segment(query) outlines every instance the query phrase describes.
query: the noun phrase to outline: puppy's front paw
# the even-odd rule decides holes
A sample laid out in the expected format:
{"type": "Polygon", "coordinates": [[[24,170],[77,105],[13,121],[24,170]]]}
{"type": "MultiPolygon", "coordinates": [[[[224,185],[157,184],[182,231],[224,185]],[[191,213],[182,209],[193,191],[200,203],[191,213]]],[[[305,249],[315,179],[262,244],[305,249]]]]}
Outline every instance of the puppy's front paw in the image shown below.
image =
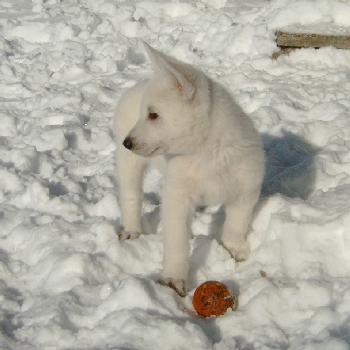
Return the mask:
{"type": "Polygon", "coordinates": [[[119,240],[130,240],[138,238],[141,234],[138,232],[128,231],[123,228],[122,227],[118,233],[119,240]]]}
{"type": "Polygon", "coordinates": [[[238,262],[247,260],[250,254],[250,249],[249,244],[248,242],[244,240],[245,241],[237,241],[223,242],[223,246],[227,249],[233,258],[238,262]]]}
{"type": "Polygon", "coordinates": [[[167,286],[173,289],[179,296],[184,297],[186,296],[186,290],[185,281],[181,279],[165,278],[158,281],[158,283],[162,285],[167,286]]]}

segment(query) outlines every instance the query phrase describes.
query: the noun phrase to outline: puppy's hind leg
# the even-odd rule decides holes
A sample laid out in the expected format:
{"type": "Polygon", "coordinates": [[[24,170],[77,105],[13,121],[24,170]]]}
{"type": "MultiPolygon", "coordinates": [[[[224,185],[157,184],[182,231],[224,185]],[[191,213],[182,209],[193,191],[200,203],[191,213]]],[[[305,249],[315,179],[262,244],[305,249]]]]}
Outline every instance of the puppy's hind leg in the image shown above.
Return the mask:
{"type": "Polygon", "coordinates": [[[242,197],[227,205],[225,210],[226,214],[222,239],[222,242],[224,246],[237,261],[241,261],[245,260],[249,257],[250,251],[249,245],[246,238],[248,229],[252,216],[253,211],[259,195],[259,192],[242,197]]]}
{"type": "Polygon", "coordinates": [[[141,223],[143,194],[142,187],[144,171],[147,164],[147,160],[130,152],[123,148],[117,149],[117,169],[119,189],[119,201],[122,217],[122,227],[119,233],[119,239],[122,240],[138,238],[142,231],[141,223]]]}

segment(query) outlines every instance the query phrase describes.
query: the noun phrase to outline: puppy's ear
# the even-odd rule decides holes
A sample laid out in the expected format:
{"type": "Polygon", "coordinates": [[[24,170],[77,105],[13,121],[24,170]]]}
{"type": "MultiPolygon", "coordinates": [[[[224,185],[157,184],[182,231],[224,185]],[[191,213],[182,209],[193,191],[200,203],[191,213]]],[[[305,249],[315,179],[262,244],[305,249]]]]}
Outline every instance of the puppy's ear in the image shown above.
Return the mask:
{"type": "Polygon", "coordinates": [[[186,100],[190,100],[194,97],[195,91],[195,86],[193,82],[189,79],[189,75],[186,71],[185,65],[175,60],[156,50],[149,45],[147,43],[143,42],[144,47],[151,62],[153,70],[156,74],[160,74],[169,81],[186,100]]]}

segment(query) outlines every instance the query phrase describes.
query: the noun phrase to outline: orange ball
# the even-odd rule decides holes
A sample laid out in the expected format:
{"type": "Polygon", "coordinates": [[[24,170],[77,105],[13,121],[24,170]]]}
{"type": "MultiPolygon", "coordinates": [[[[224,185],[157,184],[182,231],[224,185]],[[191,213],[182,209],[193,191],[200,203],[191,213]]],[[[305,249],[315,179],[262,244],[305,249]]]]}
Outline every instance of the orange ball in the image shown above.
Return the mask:
{"type": "Polygon", "coordinates": [[[237,299],[228,289],[225,285],[217,281],[207,281],[199,286],[195,291],[192,301],[193,306],[197,313],[201,316],[206,317],[215,316],[219,316],[225,314],[228,308],[236,309],[237,299]]]}

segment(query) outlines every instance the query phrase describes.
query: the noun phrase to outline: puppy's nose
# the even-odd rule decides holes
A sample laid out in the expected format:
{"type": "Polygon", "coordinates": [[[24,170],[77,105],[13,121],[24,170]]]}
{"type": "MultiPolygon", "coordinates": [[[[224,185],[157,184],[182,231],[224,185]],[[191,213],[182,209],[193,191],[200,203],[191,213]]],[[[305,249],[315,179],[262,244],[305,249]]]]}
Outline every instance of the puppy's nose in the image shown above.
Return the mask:
{"type": "Polygon", "coordinates": [[[133,148],[133,143],[131,137],[128,136],[128,138],[127,136],[123,142],[124,147],[130,150],[133,148]]]}

